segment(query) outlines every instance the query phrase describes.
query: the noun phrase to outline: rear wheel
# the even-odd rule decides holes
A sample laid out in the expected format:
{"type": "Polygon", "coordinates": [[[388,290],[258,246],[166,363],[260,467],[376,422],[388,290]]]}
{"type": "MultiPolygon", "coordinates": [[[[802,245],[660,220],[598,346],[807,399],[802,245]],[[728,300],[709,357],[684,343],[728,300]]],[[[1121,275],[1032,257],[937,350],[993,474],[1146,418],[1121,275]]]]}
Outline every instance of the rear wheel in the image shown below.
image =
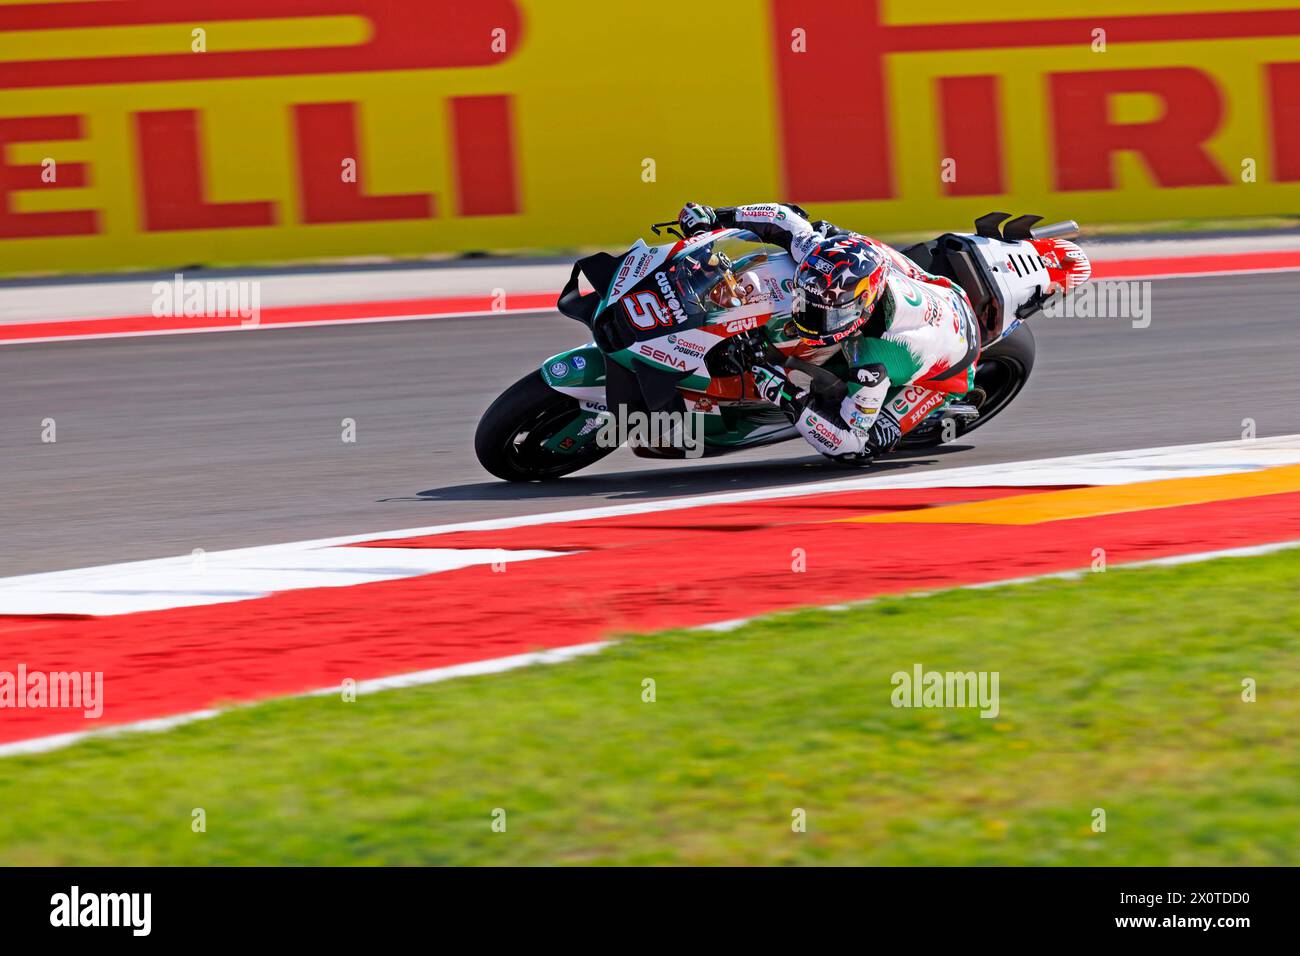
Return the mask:
{"type": "Polygon", "coordinates": [[[519,482],[552,480],[587,467],[612,452],[613,448],[600,446],[594,440],[569,454],[545,448],[543,444],[583,414],[576,399],[553,390],[545,381],[540,371],[534,371],[518,381],[498,397],[482,416],[475,434],[475,452],[482,466],[498,478],[519,482]]]}
{"type": "MultiPolygon", "coordinates": [[[[1026,383],[1034,365],[1036,350],[1035,339],[1028,324],[1022,322],[1011,334],[982,353],[979,359],[975,376],[975,388],[983,391],[984,398],[980,405],[978,418],[970,422],[957,421],[954,437],[963,435],[981,426],[1005,409],[1017,396],[1026,383]]],[[[915,448],[932,447],[944,442],[943,428],[938,424],[925,423],[900,441],[899,448],[915,448]]]]}

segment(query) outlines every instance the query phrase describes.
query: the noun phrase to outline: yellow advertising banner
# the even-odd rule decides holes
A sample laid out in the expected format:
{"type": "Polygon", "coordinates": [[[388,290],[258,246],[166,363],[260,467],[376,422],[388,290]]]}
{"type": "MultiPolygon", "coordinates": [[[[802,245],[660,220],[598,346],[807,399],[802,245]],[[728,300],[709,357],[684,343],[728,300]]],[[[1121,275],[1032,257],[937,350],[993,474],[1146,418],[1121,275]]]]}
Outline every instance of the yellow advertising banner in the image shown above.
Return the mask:
{"type": "Polygon", "coordinates": [[[626,243],[689,199],[715,204],[782,200],[865,232],[959,228],[991,209],[1092,222],[1296,213],[1300,204],[1300,7],[1268,0],[1136,2],[1057,2],[1049,18],[1017,8],[875,0],[741,0],[712,4],[664,0],[652,5],[552,0],[110,0],[86,3],[0,1],[0,273],[90,271],[626,243]]]}

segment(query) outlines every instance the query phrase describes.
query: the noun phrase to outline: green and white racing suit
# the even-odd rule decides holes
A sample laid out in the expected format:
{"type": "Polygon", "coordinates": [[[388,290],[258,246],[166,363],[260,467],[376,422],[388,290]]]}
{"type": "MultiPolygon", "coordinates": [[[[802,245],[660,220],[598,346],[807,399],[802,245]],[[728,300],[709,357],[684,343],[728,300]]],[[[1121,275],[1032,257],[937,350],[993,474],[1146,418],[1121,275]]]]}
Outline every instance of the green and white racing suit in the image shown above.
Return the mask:
{"type": "MultiPolygon", "coordinates": [[[[778,203],[716,209],[717,226],[743,228],[789,251],[797,266],[817,243],[833,237],[855,235],[877,248],[889,264],[886,286],[865,326],[839,343],[849,367],[848,395],[838,409],[804,408],[794,423],[813,448],[832,457],[858,457],[889,449],[907,431],[940,406],[970,390],[980,346],[978,325],[964,290],[946,278],[932,275],[884,243],[840,229],[824,221],[810,222],[796,210],[778,203]]],[[[784,390],[757,368],[754,372],[759,392],[777,401],[784,390]]]]}

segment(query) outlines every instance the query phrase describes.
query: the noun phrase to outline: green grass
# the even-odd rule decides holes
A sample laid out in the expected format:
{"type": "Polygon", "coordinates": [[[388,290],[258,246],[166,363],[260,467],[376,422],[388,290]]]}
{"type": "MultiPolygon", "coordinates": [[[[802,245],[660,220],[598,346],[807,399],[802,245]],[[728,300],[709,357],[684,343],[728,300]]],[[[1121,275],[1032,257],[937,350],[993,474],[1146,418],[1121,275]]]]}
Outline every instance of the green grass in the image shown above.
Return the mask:
{"type": "Polygon", "coordinates": [[[0,760],[0,864],[55,864],[1296,864],[1300,828],[1300,551],[1169,568],[1111,571],[1074,580],[888,600],[844,612],[812,611],[765,620],[726,634],[678,632],[641,637],[576,662],[363,697],[353,704],[330,697],[284,701],[245,708],[164,734],[95,740],[51,754],[0,760]],[[895,709],[890,675],[917,662],[929,669],[999,671],[1001,714],[986,720],[970,709],[895,709]],[[207,832],[191,832],[191,809],[206,810],[207,832]],[[792,809],[807,811],[807,832],[791,832],[792,809]],[[1257,680],[1258,701],[1242,702],[1241,681],[1257,680]],[[1092,810],[1106,810],[1107,832],[1092,832],[1092,810]],[[491,813],[505,808],[507,831],[492,832],[491,813]],[[643,679],[656,680],[657,701],[642,702],[643,679]]]}

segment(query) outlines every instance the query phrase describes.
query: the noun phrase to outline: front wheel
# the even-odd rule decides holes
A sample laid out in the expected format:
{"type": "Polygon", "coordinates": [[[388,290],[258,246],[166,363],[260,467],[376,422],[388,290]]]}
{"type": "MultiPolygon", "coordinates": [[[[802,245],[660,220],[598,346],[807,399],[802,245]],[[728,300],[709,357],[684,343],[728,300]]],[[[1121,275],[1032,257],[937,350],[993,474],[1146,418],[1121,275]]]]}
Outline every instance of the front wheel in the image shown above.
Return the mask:
{"type": "Polygon", "coordinates": [[[498,478],[516,482],[539,481],[555,479],[587,467],[612,452],[615,448],[602,446],[593,440],[569,453],[545,447],[546,442],[567,427],[583,414],[576,399],[553,390],[545,381],[540,371],[534,371],[518,381],[498,397],[482,416],[475,434],[475,452],[482,466],[498,478]]]}
{"type": "MultiPolygon", "coordinates": [[[[1012,333],[983,352],[979,359],[975,376],[975,388],[983,391],[985,397],[979,407],[979,417],[969,422],[958,421],[954,437],[963,435],[981,426],[1005,409],[1023,388],[1034,366],[1036,347],[1034,336],[1028,324],[1022,322],[1012,333]]],[[[941,424],[937,420],[933,423],[926,421],[914,431],[903,437],[899,444],[899,448],[917,448],[932,447],[943,443],[945,438],[941,424]]]]}

